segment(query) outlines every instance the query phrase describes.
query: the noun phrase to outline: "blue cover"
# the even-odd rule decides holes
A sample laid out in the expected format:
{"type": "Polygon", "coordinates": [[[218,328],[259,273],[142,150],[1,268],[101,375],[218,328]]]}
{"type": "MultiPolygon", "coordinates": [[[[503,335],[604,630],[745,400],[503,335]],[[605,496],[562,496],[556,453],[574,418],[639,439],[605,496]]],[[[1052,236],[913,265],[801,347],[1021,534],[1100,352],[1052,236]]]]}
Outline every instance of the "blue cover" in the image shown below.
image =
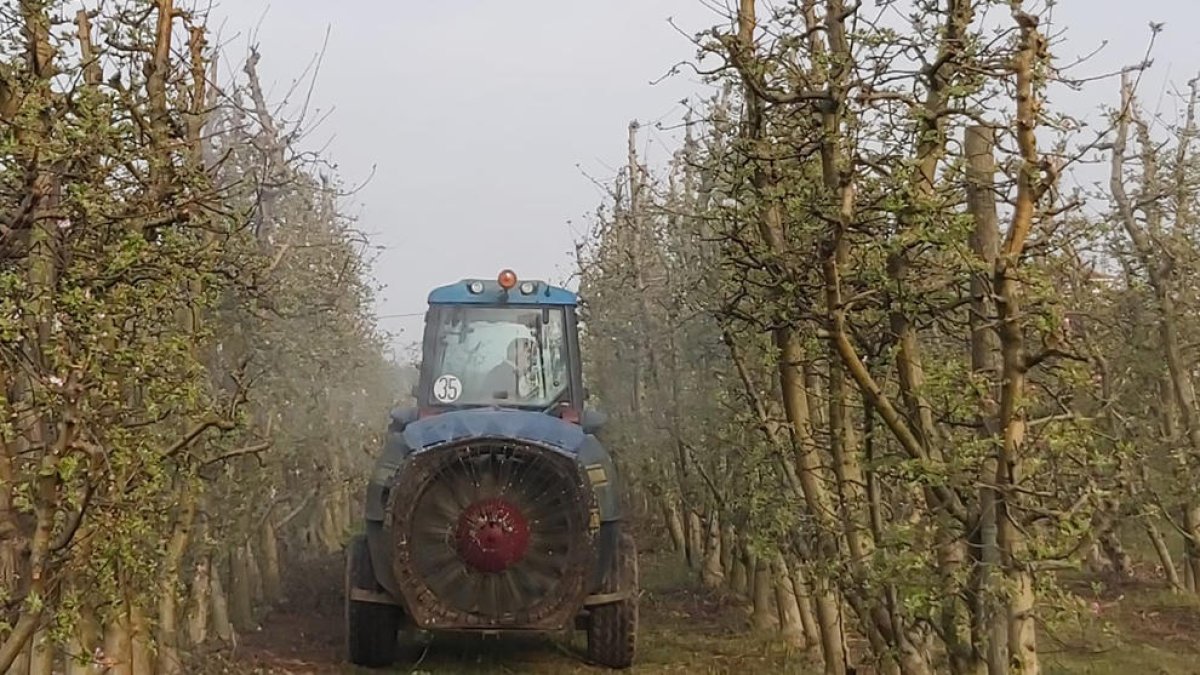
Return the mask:
{"type": "Polygon", "coordinates": [[[526,441],[555,449],[570,455],[576,455],[584,442],[585,435],[580,427],[541,412],[495,408],[479,408],[446,412],[413,422],[406,427],[403,433],[406,444],[416,453],[468,438],[496,438],[526,441]]]}
{"type": "Polygon", "coordinates": [[[447,304],[530,305],[573,306],[578,304],[577,295],[563,288],[553,286],[537,280],[518,280],[518,287],[505,293],[496,280],[480,280],[485,288],[480,294],[472,294],[468,289],[468,285],[475,280],[463,280],[457,283],[436,288],[431,291],[428,297],[429,304],[447,304]],[[519,287],[522,281],[533,281],[537,286],[533,294],[525,295],[520,292],[519,287]]]}

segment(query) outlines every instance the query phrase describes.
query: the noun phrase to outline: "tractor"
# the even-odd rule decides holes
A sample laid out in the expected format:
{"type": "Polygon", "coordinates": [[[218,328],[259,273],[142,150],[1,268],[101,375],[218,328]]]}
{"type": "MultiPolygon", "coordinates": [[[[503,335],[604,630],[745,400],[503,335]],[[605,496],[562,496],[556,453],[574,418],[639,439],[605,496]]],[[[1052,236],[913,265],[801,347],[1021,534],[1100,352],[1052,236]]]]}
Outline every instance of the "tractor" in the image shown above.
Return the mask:
{"type": "Polygon", "coordinates": [[[428,297],[418,383],[413,389],[414,404],[392,410],[384,444],[365,489],[365,531],[352,539],[346,549],[345,592],[346,649],[349,662],[363,667],[387,667],[418,633],[459,632],[493,635],[586,631],[588,661],[614,669],[628,668],[634,660],[638,617],[638,558],[613,460],[596,436],[606,419],[599,410],[585,406],[577,317],[578,297],[568,290],[537,280],[521,280],[507,268],[495,280],[469,279],[433,289],[428,297]]]}

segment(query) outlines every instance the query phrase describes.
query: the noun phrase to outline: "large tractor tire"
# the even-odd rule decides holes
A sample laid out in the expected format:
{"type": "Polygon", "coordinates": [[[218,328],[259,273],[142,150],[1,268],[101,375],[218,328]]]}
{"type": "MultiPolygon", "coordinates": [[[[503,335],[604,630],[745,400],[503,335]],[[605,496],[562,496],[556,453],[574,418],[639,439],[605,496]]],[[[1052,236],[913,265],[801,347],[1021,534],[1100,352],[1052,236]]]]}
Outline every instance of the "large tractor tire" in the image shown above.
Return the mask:
{"type": "Polygon", "coordinates": [[[587,658],[594,663],[614,669],[624,669],[631,666],[635,658],[638,621],[638,595],[639,587],[637,553],[634,537],[629,532],[622,532],[618,539],[617,553],[613,558],[612,567],[599,593],[628,592],[628,596],[616,602],[595,606],[590,609],[587,630],[587,658]]]}
{"type": "Polygon", "coordinates": [[[347,659],[355,665],[372,668],[386,667],[392,664],[397,656],[398,636],[402,615],[400,607],[378,603],[352,600],[351,590],[356,588],[378,592],[382,591],[375,579],[365,535],[358,535],[353,538],[347,548],[345,566],[345,626],[347,659]]]}

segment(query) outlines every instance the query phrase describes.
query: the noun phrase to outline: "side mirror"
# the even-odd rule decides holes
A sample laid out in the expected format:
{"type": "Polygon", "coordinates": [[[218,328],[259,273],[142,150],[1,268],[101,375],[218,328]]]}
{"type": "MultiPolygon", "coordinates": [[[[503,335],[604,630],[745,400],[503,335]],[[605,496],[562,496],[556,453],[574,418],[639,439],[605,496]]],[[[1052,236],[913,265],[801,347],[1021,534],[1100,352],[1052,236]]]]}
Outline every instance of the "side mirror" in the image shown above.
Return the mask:
{"type": "Polygon", "coordinates": [[[580,425],[584,433],[593,435],[599,431],[607,422],[607,415],[601,411],[596,409],[584,409],[581,415],[580,421],[580,425]]]}
{"type": "Polygon", "coordinates": [[[401,432],[410,424],[419,419],[419,412],[417,408],[405,406],[393,409],[390,414],[389,431],[396,432],[401,432]]]}

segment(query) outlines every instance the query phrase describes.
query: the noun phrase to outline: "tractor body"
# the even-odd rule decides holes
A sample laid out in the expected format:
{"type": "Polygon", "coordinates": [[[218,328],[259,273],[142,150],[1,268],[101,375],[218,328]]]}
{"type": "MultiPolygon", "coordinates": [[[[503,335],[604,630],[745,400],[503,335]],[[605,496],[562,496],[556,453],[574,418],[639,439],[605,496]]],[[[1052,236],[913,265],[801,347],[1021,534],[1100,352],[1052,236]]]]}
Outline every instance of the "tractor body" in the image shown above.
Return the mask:
{"type": "Polygon", "coordinates": [[[615,464],[595,435],[604,416],[585,407],[574,293],[537,281],[520,282],[506,269],[496,281],[466,280],[430,292],[415,405],[391,412],[386,440],[369,481],[365,497],[365,532],[349,543],[346,565],[346,630],[349,661],[362,666],[388,666],[412,631],[554,632],[578,627],[588,632],[589,658],[601,665],[620,668],[632,665],[637,621],[637,562],[634,541],[624,521],[615,464]]]}

